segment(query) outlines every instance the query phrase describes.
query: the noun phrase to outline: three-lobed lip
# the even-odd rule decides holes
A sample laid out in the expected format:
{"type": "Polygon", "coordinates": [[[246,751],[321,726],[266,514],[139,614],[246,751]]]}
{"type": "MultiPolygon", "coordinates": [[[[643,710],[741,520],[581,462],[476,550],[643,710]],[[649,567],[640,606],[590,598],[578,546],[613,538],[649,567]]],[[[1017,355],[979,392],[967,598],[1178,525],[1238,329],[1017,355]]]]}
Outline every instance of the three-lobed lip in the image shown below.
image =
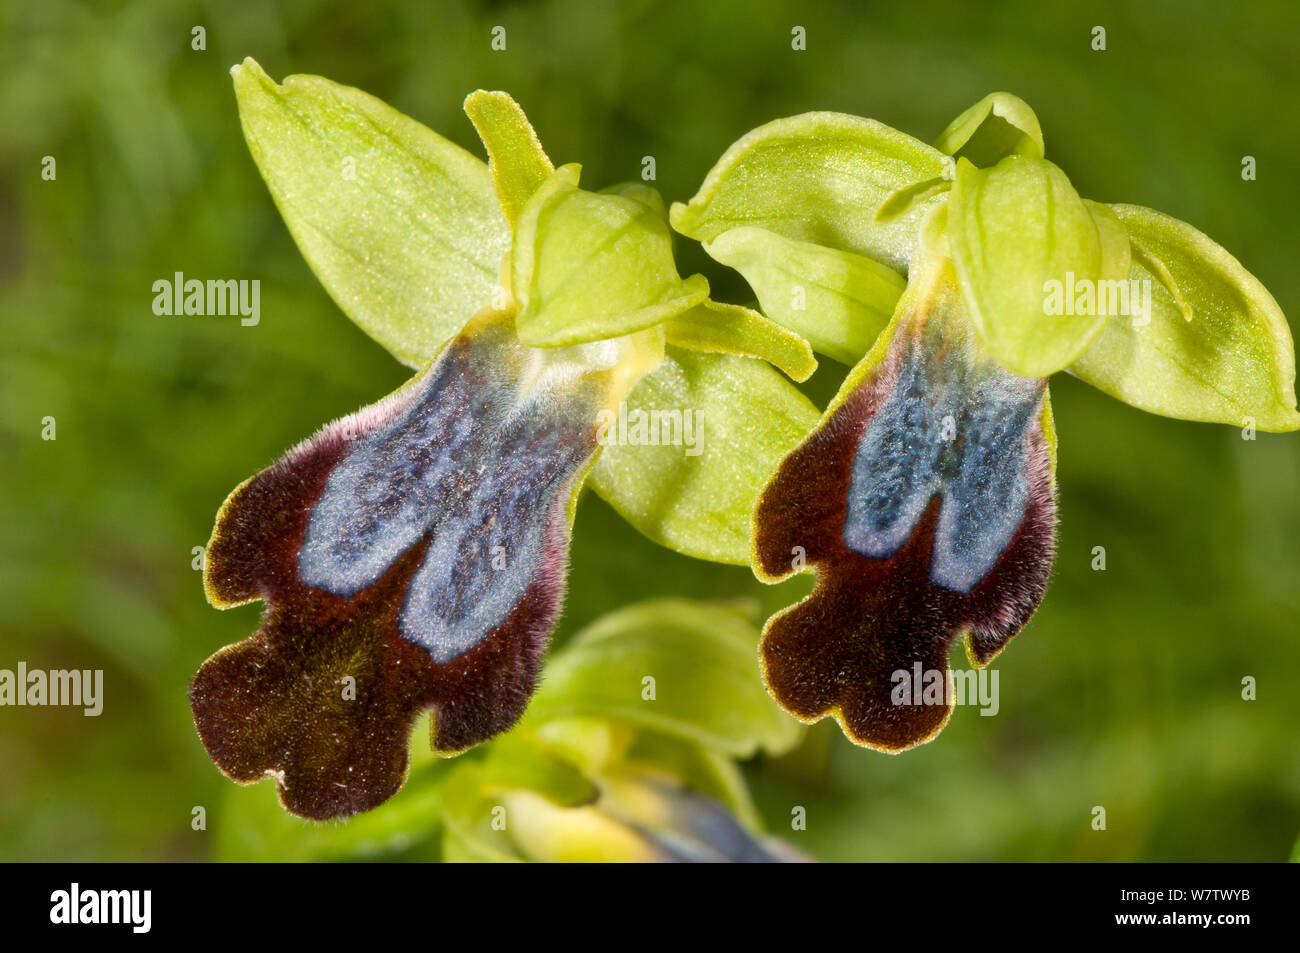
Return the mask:
{"type": "Polygon", "coordinates": [[[405,780],[410,731],[424,709],[435,710],[431,745],[443,754],[465,750],[509,728],[522,714],[536,686],[541,659],[563,597],[572,501],[596,451],[596,415],[607,402],[609,372],[567,378],[567,388],[546,381],[540,394],[521,378],[522,354],[505,314],[475,320],[416,380],[385,401],[338,422],[238,488],[222,508],[208,552],[205,583],[218,606],[264,598],[269,606],[257,634],[212,656],[200,669],[189,692],[199,734],[218,767],[237,781],[276,777],[282,801],[294,813],[323,819],[365,811],[393,795],[405,780]]]}
{"type": "Polygon", "coordinates": [[[953,705],[899,707],[892,698],[894,672],[915,666],[946,672],[951,644],[964,636],[973,665],[985,666],[1026,623],[1044,594],[1055,550],[1056,501],[1046,381],[1012,375],[987,356],[963,311],[949,262],[931,254],[912,270],[912,282],[895,318],[874,349],[852,373],[818,428],[778,468],[754,510],[755,569],[770,582],[793,573],[792,552],[802,552],[819,577],[811,596],[768,620],[760,650],[766,685],[780,704],[804,722],[834,715],[852,742],[886,751],[901,751],[931,739],[946,723],[953,705]]]}

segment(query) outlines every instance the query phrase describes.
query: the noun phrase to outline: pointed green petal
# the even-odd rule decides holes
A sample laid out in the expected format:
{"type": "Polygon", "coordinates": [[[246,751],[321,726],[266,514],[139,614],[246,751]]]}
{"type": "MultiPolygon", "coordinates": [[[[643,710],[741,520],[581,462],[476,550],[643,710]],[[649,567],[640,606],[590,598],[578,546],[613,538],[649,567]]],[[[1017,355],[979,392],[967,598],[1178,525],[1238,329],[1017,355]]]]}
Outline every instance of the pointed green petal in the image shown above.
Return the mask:
{"type": "Polygon", "coordinates": [[[815,112],[776,121],[757,128],[735,143],[719,160],[689,205],[674,204],[670,218],[677,231],[706,243],[740,225],[766,229],[784,238],[847,250],[903,271],[911,254],[920,217],[935,199],[888,223],[875,222],[871,214],[897,189],[941,176],[950,162],[938,150],[876,121],[837,113],[815,112]]]}
{"type": "Polygon", "coordinates": [[[814,426],[819,416],[814,404],[766,362],[727,354],[709,354],[668,346],[662,366],[643,377],[626,401],[627,426],[614,420],[605,447],[589,478],[594,489],[637,529],[656,542],[689,556],[740,565],[749,563],[749,513],[758,494],[778,461],[814,426]],[[658,410],[683,423],[683,440],[653,446],[637,441],[634,413],[658,410]],[[687,411],[694,432],[684,434],[687,411]]]}
{"type": "Polygon", "coordinates": [[[1129,245],[1108,211],[1081,200],[1062,171],[1048,161],[1012,155],[990,170],[980,170],[965,159],[959,160],[956,179],[947,204],[948,232],[952,256],[971,318],[993,356],[1008,370],[1025,377],[1045,377],[1072,362],[1101,330],[1108,316],[1095,306],[1098,282],[1120,280],[1129,273],[1129,245]],[[1092,308],[1076,308],[1075,286],[1092,287],[1092,308]]]}
{"type": "Polygon", "coordinates": [[[733,354],[761,358],[776,366],[797,381],[806,380],[816,369],[817,363],[809,343],[801,337],[749,308],[707,300],[688,312],[665,323],[664,329],[667,343],[705,352],[733,354]]]}
{"type": "Polygon", "coordinates": [[[721,263],[736,269],[747,279],[766,315],[808,340],[815,350],[847,364],[856,364],[888,322],[906,283],[898,272],[867,257],[821,245],[786,238],[765,229],[744,227],[728,230],[704,245],[709,254],[721,263]]]}
{"type": "Polygon", "coordinates": [[[947,154],[966,159],[980,167],[991,167],[1010,154],[1041,158],[1045,155],[1041,127],[1034,111],[1020,98],[1005,92],[995,92],[985,97],[953,120],[936,141],[936,147],[947,154]]]}
{"type": "Polygon", "coordinates": [[[502,259],[508,249],[509,235],[484,162],[370,95],[315,76],[292,76],[277,86],[251,58],[232,70],[242,125],[252,155],[288,227],[308,263],[339,306],[358,326],[402,361],[416,367],[427,361],[492,297],[502,259]]]}
{"type": "Polygon", "coordinates": [[[521,341],[533,347],[563,346],[616,337],[659,324],[701,303],[708,295],[708,282],[699,274],[682,281],[674,265],[669,228],[646,198],[585,191],[577,188],[579,166],[569,164],[557,170],[529,199],[517,223],[512,265],[512,290],[520,308],[515,322],[521,341]]]}
{"type": "Polygon", "coordinates": [[[1242,426],[1252,423],[1258,430],[1289,431],[1300,428],[1300,415],[1296,411],[1294,343],[1284,314],[1266,288],[1223,248],[1190,225],[1146,208],[1128,205],[1111,206],[1142,252],[1134,256],[1130,278],[1150,288],[1151,312],[1148,320],[1113,319],[1093,344],[1070,367],[1071,372],[1109,394],[1143,410],[1172,417],[1242,426]],[[1187,320],[1183,309],[1190,309],[1192,320],[1187,320]]]}
{"type": "Polygon", "coordinates": [[[517,219],[524,205],[531,196],[553,172],[553,166],[522,109],[507,93],[478,90],[465,99],[464,108],[480,136],[489,155],[489,169],[501,206],[512,225],[517,219]]]}

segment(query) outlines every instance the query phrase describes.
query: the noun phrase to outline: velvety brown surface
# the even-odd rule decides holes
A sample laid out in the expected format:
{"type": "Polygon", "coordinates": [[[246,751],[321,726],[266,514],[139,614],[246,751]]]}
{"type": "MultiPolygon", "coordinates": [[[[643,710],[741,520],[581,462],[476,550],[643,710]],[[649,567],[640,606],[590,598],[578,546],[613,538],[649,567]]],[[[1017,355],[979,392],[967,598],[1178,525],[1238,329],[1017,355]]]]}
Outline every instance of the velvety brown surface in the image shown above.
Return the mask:
{"type": "MultiPolygon", "coordinates": [[[[315,502],[320,498],[330,473],[366,430],[332,426],[236,490],[223,508],[207,553],[206,582],[211,600],[222,606],[263,599],[268,606],[256,635],[213,654],[198,671],[189,693],[198,734],[216,765],[233,779],[247,784],[274,775],[286,809],[312,819],[344,816],[372,808],[397,792],[406,778],[410,730],[422,710],[434,709],[433,748],[444,753],[460,752],[505,730],[518,720],[536,686],[541,657],[562,601],[569,535],[568,503],[580,474],[575,472],[556,498],[531,501],[543,513],[536,524],[545,537],[539,567],[509,615],[470,649],[444,665],[435,663],[427,650],[400,635],[398,620],[408,588],[428,546],[427,538],[400,555],[376,582],[348,599],[301,582],[298,557],[315,502]],[[343,697],[347,676],[355,678],[355,698],[343,697]]],[[[401,399],[361,419],[373,429],[402,407],[401,399]]]]}
{"type": "Polygon", "coordinates": [[[1023,520],[991,571],[966,594],[934,585],[929,576],[931,549],[941,496],[935,495],[907,542],[888,559],[870,559],[846,548],[843,533],[853,460],[863,430],[889,392],[898,371],[901,349],[894,348],[843,402],[829,419],[784,461],[762,495],[755,513],[755,562],[763,576],[779,579],[792,574],[795,547],[801,547],[819,579],[810,597],[768,620],[760,648],[768,688],[787,711],[808,722],[835,713],[854,742],[887,751],[900,751],[930,739],[945,724],[953,705],[896,705],[891,698],[894,672],[920,662],[924,669],[947,672],[951,644],[965,633],[977,664],[987,664],[1026,623],[1042,599],[1054,554],[1055,494],[1041,422],[1036,421],[1029,434],[1029,497],[1023,520]]]}

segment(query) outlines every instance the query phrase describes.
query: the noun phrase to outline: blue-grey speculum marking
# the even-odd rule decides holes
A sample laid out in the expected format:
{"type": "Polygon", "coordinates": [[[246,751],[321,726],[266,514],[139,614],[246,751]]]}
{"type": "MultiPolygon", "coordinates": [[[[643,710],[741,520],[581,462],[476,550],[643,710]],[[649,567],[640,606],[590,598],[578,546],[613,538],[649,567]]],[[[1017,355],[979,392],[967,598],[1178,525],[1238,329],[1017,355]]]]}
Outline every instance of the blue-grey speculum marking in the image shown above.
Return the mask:
{"type": "Polygon", "coordinates": [[[360,439],[330,474],[312,513],[297,563],[302,583],[348,599],[378,581],[398,557],[426,538],[429,546],[409,585],[398,620],[401,636],[425,649],[441,665],[471,649],[508,617],[536,576],[542,559],[552,502],[592,453],[592,439],[576,421],[591,420],[592,412],[580,394],[520,398],[512,375],[498,373],[497,361],[484,353],[492,343],[472,339],[454,343],[419,385],[420,395],[392,421],[360,439]]]}
{"type": "Polygon", "coordinates": [[[903,328],[898,332],[908,337],[893,388],[861,434],[852,466],[843,536],[846,547],[866,557],[882,559],[892,556],[911,536],[934,495],[942,496],[932,552],[929,577],[935,584],[957,592],[969,592],[992,569],[1022,521],[1028,497],[1027,435],[1040,409],[1045,382],[1015,376],[989,360],[976,367],[964,360],[944,361],[935,358],[942,350],[932,338],[938,331],[926,327],[924,344],[903,328]]]}

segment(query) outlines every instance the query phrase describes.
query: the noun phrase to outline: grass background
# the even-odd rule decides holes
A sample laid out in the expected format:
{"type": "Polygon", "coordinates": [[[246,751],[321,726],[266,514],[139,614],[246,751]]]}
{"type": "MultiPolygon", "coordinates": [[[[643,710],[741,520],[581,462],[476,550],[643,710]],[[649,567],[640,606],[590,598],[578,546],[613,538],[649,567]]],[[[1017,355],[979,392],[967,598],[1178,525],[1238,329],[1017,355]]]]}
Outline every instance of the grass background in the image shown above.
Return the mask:
{"type": "MultiPolygon", "coordinates": [[[[659,186],[669,200],[689,198],[721,151],[751,127],[779,116],[826,108],[874,117],[927,140],[985,92],[1006,88],[1036,107],[1052,157],[1086,197],[1154,206],[1206,230],[1265,282],[1289,315],[1300,313],[1295,182],[1300,171],[1300,10],[1293,3],[1092,3],[1080,11],[1053,4],[722,2],[351,3],[296,0],[268,4],[18,1],[0,7],[0,321],[0,667],[104,668],[107,698],[99,719],[66,709],[0,708],[0,859],[201,859],[214,856],[223,803],[268,792],[236,790],[213,769],[193,733],[184,690],[203,658],[256,628],[256,605],[221,613],[207,606],[191,559],[227,491],[318,426],[388,392],[407,374],[340,314],[300,258],[246,152],[226,70],[251,54],[275,77],[307,71],[366,89],[477,153],[460,101],[475,87],[508,89],[523,103],[555,162],[579,160],[591,187],[637,177],[642,155],[656,156],[659,186]],[[235,318],[155,318],[150,285],[179,271],[193,277],[261,279],[262,324],[244,329],[235,318]],[[192,806],[209,806],[209,831],[190,830],[192,806]],[[490,29],[507,27],[507,51],[490,50],[490,29]],[[57,181],[41,181],[42,156],[57,157],[57,181]],[[39,439],[43,416],[57,417],[57,441],[39,439]],[[791,51],[792,26],[807,28],[807,51],[791,51]],[[1258,181],[1240,178],[1245,154],[1258,159],[1258,181]],[[190,49],[192,26],[206,27],[207,51],[190,49]],[[1107,28],[1106,51],[1090,49],[1093,26],[1107,28]]],[[[792,757],[747,766],[763,814],[779,833],[797,804],[808,808],[808,830],[788,837],[820,859],[1285,860],[1300,828],[1300,437],[1263,435],[1248,443],[1235,429],[1144,416],[1063,375],[1052,386],[1060,438],[1061,536],[1055,579],[1040,613],[1001,659],[1001,712],[993,719],[960,708],[939,740],[898,758],[855,749],[824,723],[792,757]],[[1089,569],[1095,545],[1107,547],[1107,572],[1089,569]],[[1240,699],[1245,675],[1258,679],[1258,701],[1240,699]],[[1107,808],[1107,831],[1091,830],[1093,806],[1107,808]]],[[[692,562],[648,543],[588,493],[580,504],[563,637],[602,613],[643,595],[759,596],[773,609],[790,594],[764,590],[745,569],[692,562]]],[[[683,242],[681,271],[704,270],[722,300],[745,301],[746,286],[683,242]]],[[[810,392],[824,400],[845,370],[827,361],[810,392]]]]}

